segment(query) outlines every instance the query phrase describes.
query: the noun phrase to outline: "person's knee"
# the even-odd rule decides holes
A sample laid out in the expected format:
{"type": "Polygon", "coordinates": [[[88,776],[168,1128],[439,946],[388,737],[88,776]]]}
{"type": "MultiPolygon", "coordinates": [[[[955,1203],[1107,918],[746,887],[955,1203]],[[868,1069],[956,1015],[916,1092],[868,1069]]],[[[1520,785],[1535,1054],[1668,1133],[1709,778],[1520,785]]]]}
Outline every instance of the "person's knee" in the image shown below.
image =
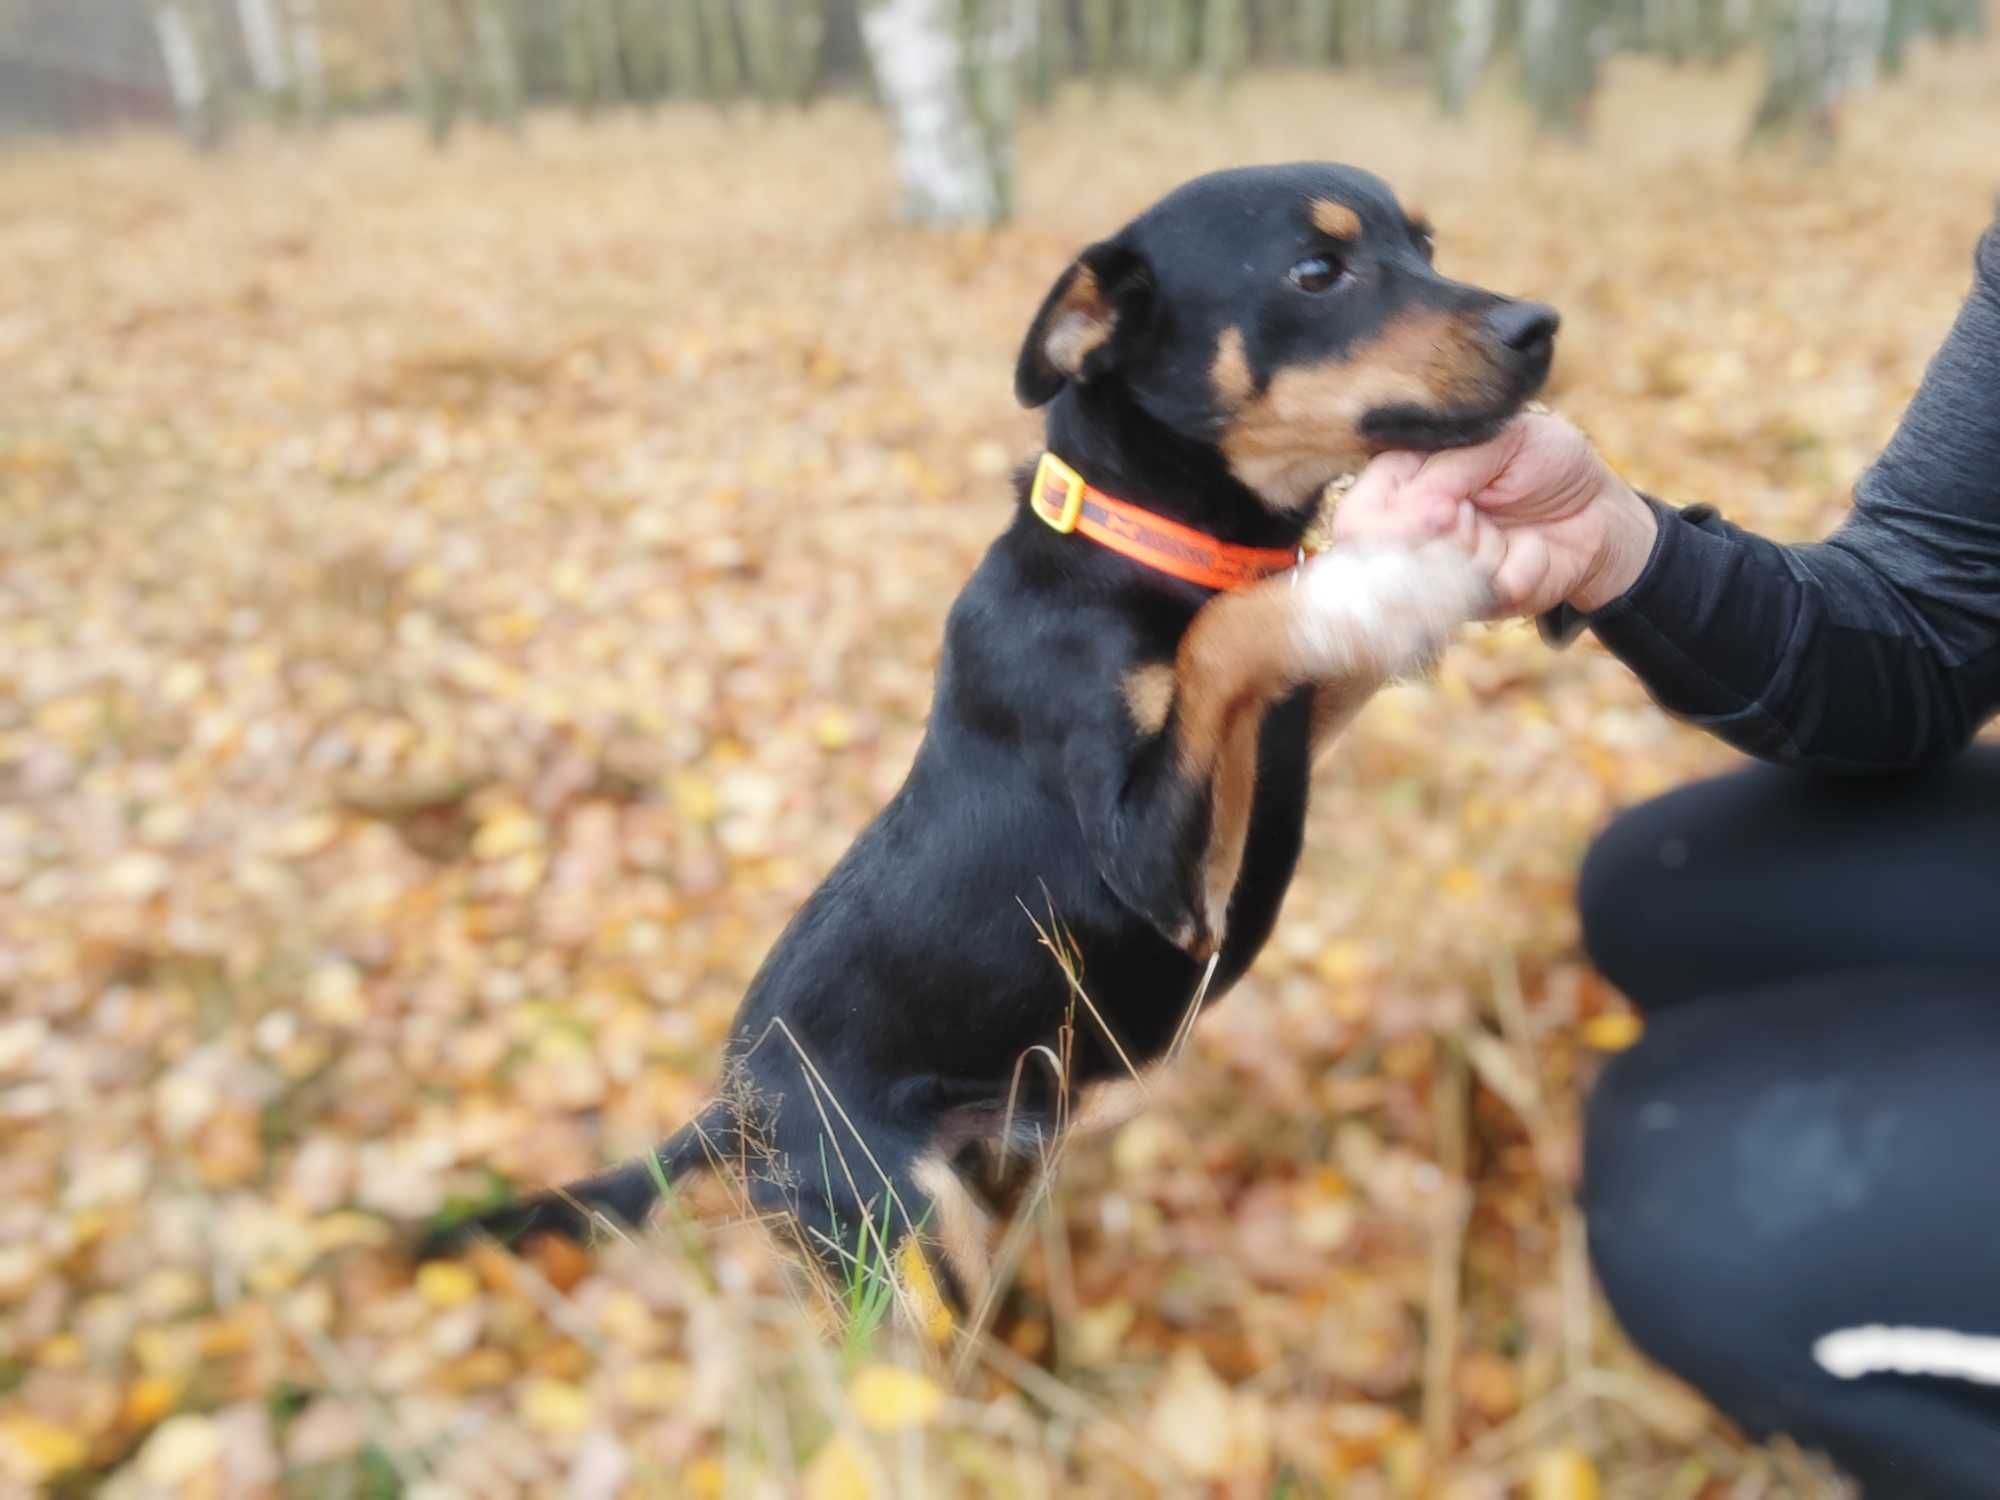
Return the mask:
{"type": "Polygon", "coordinates": [[[1788,1299],[1782,1268],[1760,1253],[1739,1217],[1738,1185],[1729,1180],[1730,1155],[1713,1129],[1713,1111],[1695,1083],[1704,1067],[1697,1047],[1651,1037],[1610,1064],[1591,1098],[1586,1121],[1584,1203],[1591,1258],[1603,1293],[1624,1332],[1643,1353],[1700,1389],[1746,1428],[1764,1431],[1782,1424],[1783,1415],[1771,1402],[1765,1379],[1798,1359],[1782,1337],[1788,1299]]]}

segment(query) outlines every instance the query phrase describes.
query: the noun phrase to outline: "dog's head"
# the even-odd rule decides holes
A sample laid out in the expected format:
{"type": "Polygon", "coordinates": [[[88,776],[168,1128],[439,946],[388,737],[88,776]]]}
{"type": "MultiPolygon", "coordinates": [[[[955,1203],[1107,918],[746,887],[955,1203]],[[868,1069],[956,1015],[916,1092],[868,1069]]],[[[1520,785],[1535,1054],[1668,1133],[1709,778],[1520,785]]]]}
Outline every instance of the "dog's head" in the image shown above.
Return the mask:
{"type": "Polygon", "coordinates": [[[1053,286],[1028,332],[1016,371],[1016,394],[1025,406],[1041,406],[1065,391],[1111,381],[1155,421],[1218,450],[1231,471],[1273,509],[1292,512],[1312,502],[1328,480],[1388,448],[1438,449],[1484,441],[1538,391],[1549,372],[1558,320],[1553,310],[1448,279],[1434,270],[1430,228],[1372,174],[1335,164],[1303,163],[1215,172],[1178,189],[1111,238],[1086,249],[1053,286]]]}

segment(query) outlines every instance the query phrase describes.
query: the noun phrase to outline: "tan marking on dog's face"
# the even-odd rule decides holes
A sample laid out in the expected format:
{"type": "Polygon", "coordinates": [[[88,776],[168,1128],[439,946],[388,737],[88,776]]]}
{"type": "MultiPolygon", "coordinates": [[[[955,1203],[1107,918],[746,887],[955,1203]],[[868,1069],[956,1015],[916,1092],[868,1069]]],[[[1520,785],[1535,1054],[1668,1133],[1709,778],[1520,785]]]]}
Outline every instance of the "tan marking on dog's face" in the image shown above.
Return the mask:
{"type": "Polygon", "coordinates": [[[1108,342],[1116,327],[1116,315],[1106,301],[1094,272],[1086,265],[1078,264],[1060,303],[1052,312],[1042,348],[1051,365],[1066,376],[1076,377],[1088,355],[1108,342]]]}
{"type": "Polygon", "coordinates": [[[1311,219],[1315,227],[1333,239],[1345,241],[1359,240],[1363,226],[1358,213],[1350,206],[1328,198],[1315,198],[1311,204],[1311,219]]]}
{"type": "Polygon", "coordinates": [[[1383,406],[1407,404],[1438,411],[1477,410],[1498,403],[1505,395],[1505,379],[1486,349],[1477,321],[1466,315],[1429,311],[1401,315],[1376,339],[1342,357],[1276,371],[1261,394],[1240,404],[1228,419],[1220,445],[1233,473],[1275,509],[1292,512],[1317,499],[1326,482],[1372,457],[1374,451],[1359,426],[1366,413],[1383,406]]]}
{"type": "Polygon", "coordinates": [[[1255,393],[1255,381],[1247,359],[1242,329],[1232,326],[1224,331],[1218,340],[1210,371],[1211,384],[1223,408],[1232,410],[1249,400],[1255,393]]]}
{"type": "Polygon", "coordinates": [[[1143,736],[1149,737],[1159,732],[1165,725],[1171,708],[1174,689],[1174,670],[1170,663],[1160,662],[1137,667],[1126,674],[1120,686],[1132,720],[1143,736]]]}
{"type": "Polygon", "coordinates": [[[944,1157],[930,1153],[916,1159],[911,1168],[911,1180],[931,1200],[932,1212],[924,1227],[924,1236],[935,1239],[966,1301],[968,1312],[979,1309],[991,1284],[988,1251],[991,1218],[944,1157]]]}

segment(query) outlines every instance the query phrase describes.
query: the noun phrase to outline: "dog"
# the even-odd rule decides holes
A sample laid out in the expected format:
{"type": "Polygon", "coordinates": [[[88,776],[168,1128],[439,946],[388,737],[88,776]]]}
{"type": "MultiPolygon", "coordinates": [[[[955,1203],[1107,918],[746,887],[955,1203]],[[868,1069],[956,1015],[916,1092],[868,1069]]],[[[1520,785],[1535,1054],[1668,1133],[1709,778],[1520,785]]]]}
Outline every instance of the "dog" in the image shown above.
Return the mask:
{"type": "Polygon", "coordinates": [[[985,1292],[987,1215],[964,1176],[981,1151],[1043,1150],[1065,1130],[1129,1114],[1145,1071],[1170,1056],[1201,1006],[1226,994],[1266,942],[1299,858],[1312,760],[1382,683],[1422,670],[1488,601],[1486,582],[1457,547],[1335,549],[1300,563],[1300,543],[1328,482],[1387,448],[1433,450],[1485,441],[1537,393],[1549,372],[1558,320],[1553,310],[1445,278],[1434,268],[1431,230],[1376,177],[1343,165],[1305,163],[1223,171],[1190,181],[1063,269],[1028,327],[1013,381],[1022,404],[1047,410],[1045,455],[1017,478],[1015,513],[950,609],[928,728],[904,784],[795,915],[761,966],[734,1022],[717,1097],[647,1159],[505,1207],[468,1226],[513,1242],[540,1231],[584,1236],[598,1213],[636,1226],[671,1181],[732,1163],[756,1212],[781,1217],[829,1271],[918,1255],[962,1307],[985,1292]]]}

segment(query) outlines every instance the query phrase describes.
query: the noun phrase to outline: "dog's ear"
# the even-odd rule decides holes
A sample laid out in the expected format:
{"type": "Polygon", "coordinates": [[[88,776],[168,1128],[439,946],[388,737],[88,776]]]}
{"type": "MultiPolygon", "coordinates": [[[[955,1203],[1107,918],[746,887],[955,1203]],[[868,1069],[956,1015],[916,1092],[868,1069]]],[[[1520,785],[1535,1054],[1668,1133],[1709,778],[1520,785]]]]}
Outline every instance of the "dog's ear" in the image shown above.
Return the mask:
{"type": "Polygon", "coordinates": [[[1015,393],[1022,406],[1033,408],[1047,403],[1070,381],[1087,382],[1107,372],[1133,352],[1150,319],[1153,297],[1150,270],[1140,253],[1113,240],[1090,246],[1059,276],[1029,328],[1016,366],[1015,393]]]}

